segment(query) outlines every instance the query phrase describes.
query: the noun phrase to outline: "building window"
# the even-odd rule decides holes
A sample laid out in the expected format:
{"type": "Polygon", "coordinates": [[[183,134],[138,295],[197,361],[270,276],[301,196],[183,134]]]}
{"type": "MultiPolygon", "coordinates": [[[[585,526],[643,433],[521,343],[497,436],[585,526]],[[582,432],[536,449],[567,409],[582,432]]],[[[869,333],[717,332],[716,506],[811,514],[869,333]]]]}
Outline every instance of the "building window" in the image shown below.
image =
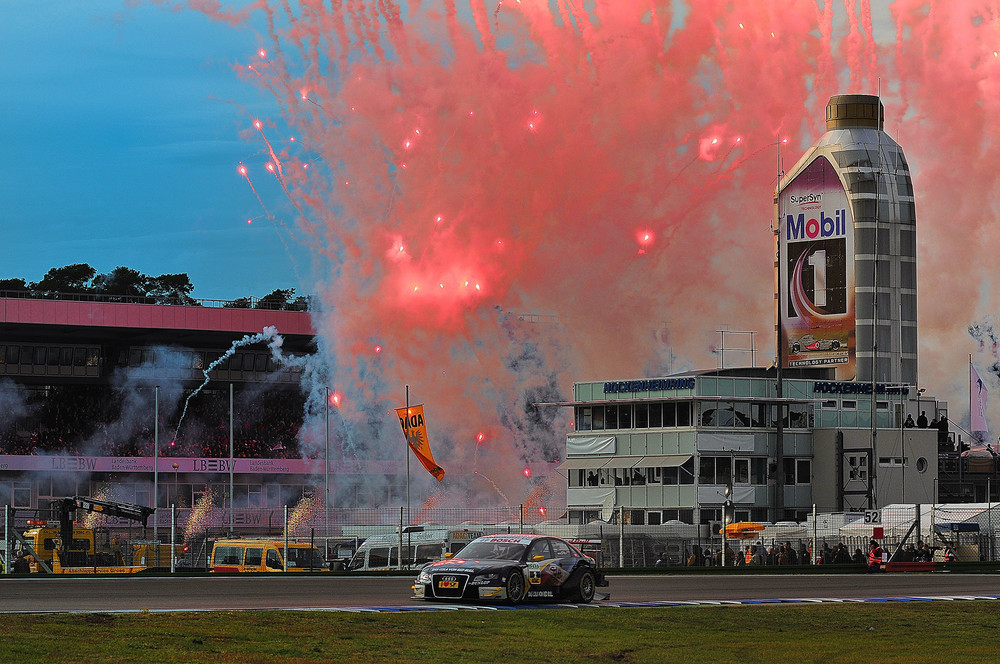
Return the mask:
{"type": "Polygon", "coordinates": [[[610,405],[605,408],[605,429],[618,429],[618,407],[615,405],[610,405]]]}
{"type": "Polygon", "coordinates": [[[699,480],[699,484],[706,484],[710,485],[714,484],[721,485],[729,484],[732,476],[732,468],[731,457],[725,456],[714,457],[710,456],[702,456],[700,459],[699,480]]]}
{"type": "Polygon", "coordinates": [[[694,459],[693,457],[680,466],[671,466],[663,467],[662,471],[663,485],[690,485],[694,483],[694,459]]]}
{"type": "Polygon", "coordinates": [[[605,430],[605,406],[594,406],[592,413],[592,422],[593,430],[605,430]]]}
{"type": "Polygon", "coordinates": [[[691,426],[692,418],[692,412],[693,402],[680,402],[676,404],[676,427],[687,427],[691,426]]]}
{"type": "Polygon", "coordinates": [[[923,457],[919,457],[916,462],[916,468],[918,473],[922,473],[926,472],[928,468],[928,464],[927,459],[923,457]]]}
{"type": "Polygon", "coordinates": [[[649,411],[649,428],[659,428],[663,426],[663,408],[664,404],[660,403],[652,403],[648,405],[649,411]]]}
{"type": "Polygon", "coordinates": [[[637,403],[634,407],[634,428],[638,429],[649,428],[649,405],[645,403],[637,403]]]}
{"type": "Polygon", "coordinates": [[[715,484],[715,471],[716,457],[708,457],[704,456],[700,458],[699,469],[699,484],[715,484]]]}
{"type": "Polygon", "coordinates": [[[735,402],[734,407],[734,425],[739,428],[751,427],[750,402],[735,402]]]}
{"type": "Polygon", "coordinates": [[[630,486],[630,475],[631,477],[630,469],[626,468],[614,468],[612,471],[614,475],[614,486],[630,486]]]}
{"type": "Polygon", "coordinates": [[[907,464],[907,459],[904,457],[879,457],[879,463],[880,467],[905,467],[907,464]]]}
{"type": "Polygon", "coordinates": [[[717,412],[717,402],[712,402],[703,401],[699,403],[699,426],[708,427],[717,426],[717,420],[716,416],[717,412]]]}
{"type": "Polygon", "coordinates": [[[632,478],[631,482],[632,486],[642,486],[646,484],[646,474],[643,469],[639,468],[632,468],[631,470],[632,478]]]}
{"type": "Polygon", "coordinates": [[[599,510],[570,510],[568,514],[568,519],[570,524],[585,524],[600,519],[599,510]]]}
{"type": "Polygon", "coordinates": [[[798,429],[803,429],[811,427],[809,406],[806,404],[789,404],[787,408],[787,417],[786,421],[789,428],[798,429]]]}
{"type": "Polygon", "coordinates": [[[667,428],[677,426],[677,410],[675,402],[667,402],[662,404],[663,411],[662,420],[663,421],[662,426],[667,428]]]}
{"type": "Polygon", "coordinates": [[[620,429],[628,429],[632,428],[632,404],[624,404],[618,406],[618,424],[620,429]]]}
{"type": "MultiPolygon", "coordinates": [[[[713,522],[720,522],[722,519],[722,509],[710,509],[702,507],[700,514],[700,523],[704,525],[713,522]]],[[[710,534],[713,535],[718,535],[717,531],[710,534]]]]}
{"type": "MultiPolygon", "coordinates": [[[[684,485],[694,485],[694,459],[693,457],[678,467],[679,473],[679,484],[684,485]]],[[[690,519],[686,522],[690,523],[690,519]]]]}
{"type": "Polygon", "coordinates": [[[783,459],[784,469],[784,481],[785,485],[802,485],[811,483],[811,460],[791,457],[787,457],[783,459]]]}
{"type": "Polygon", "coordinates": [[[734,483],[741,484],[750,484],[750,459],[736,459],[734,463],[734,483]]]}
{"type": "Polygon", "coordinates": [[[12,507],[17,508],[31,508],[31,482],[14,482],[13,487],[13,494],[12,507]]]}
{"type": "Polygon", "coordinates": [[[849,476],[849,480],[863,481],[867,481],[867,457],[863,456],[848,456],[849,476]]]}
{"type": "Polygon", "coordinates": [[[592,407],[582,407],[577,410],[577,422],[576,429],[579,431],[588,431],[592,430],[592,407]]]}
{"type": "Polygon", "coordinates": [[[680,521],[687,524],[692,524],[694,511],[693,509],[666,509],[662,511],[664,522],[673,521],[680,521]]]}

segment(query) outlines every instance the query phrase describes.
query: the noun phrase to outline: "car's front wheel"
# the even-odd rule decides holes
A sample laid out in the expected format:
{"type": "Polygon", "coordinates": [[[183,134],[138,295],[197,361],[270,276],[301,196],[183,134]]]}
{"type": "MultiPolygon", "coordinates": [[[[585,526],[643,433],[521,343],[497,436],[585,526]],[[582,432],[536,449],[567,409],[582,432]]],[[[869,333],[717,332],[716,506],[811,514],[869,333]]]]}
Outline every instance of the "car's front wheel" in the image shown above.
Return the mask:
{"type": "Polygon", "coordinates": [[[524,599],[525,591],[525,583],[523,574],[517,568],[510,571],[506,586],[507,599],[513,604],[517,604],[524,599]]]}
{"type": "Polygon", "coordinates": [[[578,580],[575,595],[575,601],[582,603],[590,603],[594,598],[596,591],[596,581],[593,572],[587,570],[582,574],[578,580]]]}

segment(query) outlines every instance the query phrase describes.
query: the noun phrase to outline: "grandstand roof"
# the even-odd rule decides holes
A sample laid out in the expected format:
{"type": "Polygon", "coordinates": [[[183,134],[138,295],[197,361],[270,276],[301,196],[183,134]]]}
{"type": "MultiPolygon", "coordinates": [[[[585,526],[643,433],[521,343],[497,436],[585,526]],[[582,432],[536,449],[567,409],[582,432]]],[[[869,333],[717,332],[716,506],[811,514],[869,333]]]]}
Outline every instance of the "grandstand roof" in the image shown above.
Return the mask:
{"type": "Polygon", "coordinates": [[[7,339],[30,338],[35,342],[54,341],[71,341],[75,342],[129,340],[133,343],[168,343],[188,345],[229,343],[232,337],[261,332],[266,326],[274,326],[286,341],[286,348],[293,350],[305,349],[315,333],[309,312],[224,307],[220,306],[191,306],[22,298],[0,298],[0,331],[7,339]]]}

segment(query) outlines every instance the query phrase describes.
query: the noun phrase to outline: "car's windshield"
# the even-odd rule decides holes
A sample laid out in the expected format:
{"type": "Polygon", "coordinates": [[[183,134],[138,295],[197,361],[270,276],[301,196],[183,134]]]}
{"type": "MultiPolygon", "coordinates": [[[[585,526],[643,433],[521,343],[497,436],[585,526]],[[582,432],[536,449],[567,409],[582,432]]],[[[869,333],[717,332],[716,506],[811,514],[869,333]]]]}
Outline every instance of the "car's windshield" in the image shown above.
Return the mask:
{"type": "Polygon", "coordinates": [[[525,545],[511,542],[498,542],[486,540],[478,540],[471,543],[460,551],[456,556],[465,559],[520,560],[525,550],[525,545]]]}

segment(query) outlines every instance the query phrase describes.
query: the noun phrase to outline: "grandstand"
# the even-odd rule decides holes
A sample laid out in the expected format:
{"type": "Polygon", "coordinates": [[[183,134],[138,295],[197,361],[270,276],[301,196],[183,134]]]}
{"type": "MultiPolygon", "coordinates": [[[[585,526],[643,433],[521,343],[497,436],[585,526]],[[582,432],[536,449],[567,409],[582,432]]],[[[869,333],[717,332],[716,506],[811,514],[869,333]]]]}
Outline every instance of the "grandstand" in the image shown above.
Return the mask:
{"type": "MultiPolygon", "coordinates": [[[[306,396],[300,386],[301,368],[277,364],[265,341],[234,347],[234,343],[274,325],[283,340],[283,356],[305,356],[316,351],[310,314],[304,311],[241,308],[221,301],[197,302],[185,306],[128,302],[118,298],[35,298],[0,296],[0,505],[9,504],[20,514],[47,509],[50,499],[71,495],[88,495],[152,506],[154,447],[158,453],[158,505],[189,508],[208,495],[216,508],[281,508],[323,485],[324,450],[299,450],[297,435],[302,424],[306,396]],[[207,367],[232,349],[232,354],[209,372],[210,382],[187,404],[187,398],[203,384],[207,367]],[[233,496],[230,502],[230,416],[233,434],[233,496]]],[[[371,468],[355,463],[353,468],[339,467],[339,472],[367,473],[371,468]]],[[[394,465],[382,462],[376,471],[394,471],[394,465]]]]}

